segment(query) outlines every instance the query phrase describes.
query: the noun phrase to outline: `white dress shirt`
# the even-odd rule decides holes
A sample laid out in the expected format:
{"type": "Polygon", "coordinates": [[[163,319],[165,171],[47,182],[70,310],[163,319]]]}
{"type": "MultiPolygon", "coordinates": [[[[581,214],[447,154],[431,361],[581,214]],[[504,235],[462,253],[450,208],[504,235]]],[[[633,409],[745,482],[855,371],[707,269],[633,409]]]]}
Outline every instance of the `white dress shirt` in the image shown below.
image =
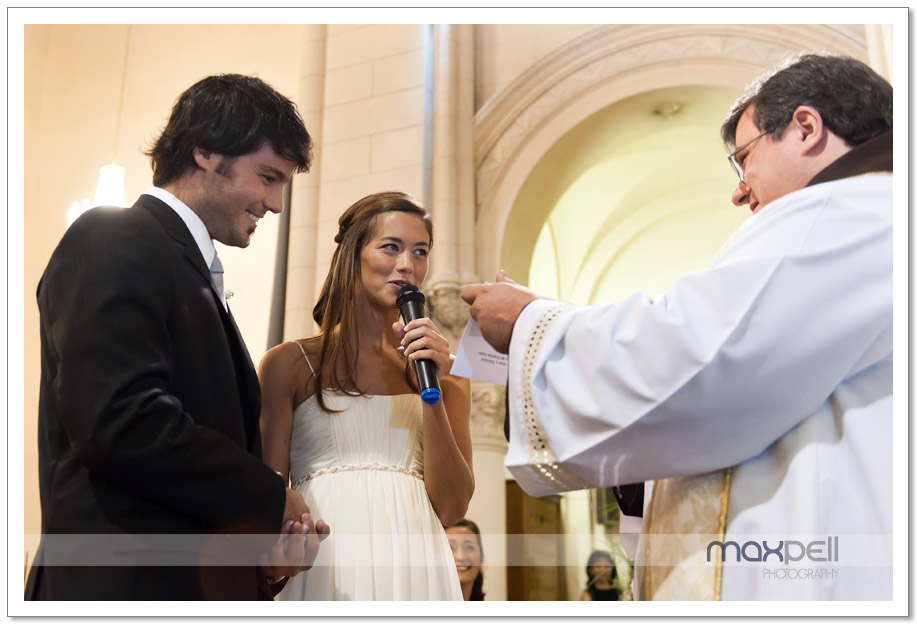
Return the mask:
{"type": "MultiPolygon", "coordinates": [[[[217,252],[213,241],[205,225],[198,215],[183,202],[168,191],[155,186],[149,186],[144,193],[157,198],[165,203],[176,212],[188,228],[198,247],[208,269],[212,264],[217,252]]],[[[228,311],[228,303],[223,292],[221,299],[224,309],[228,311]]]]}

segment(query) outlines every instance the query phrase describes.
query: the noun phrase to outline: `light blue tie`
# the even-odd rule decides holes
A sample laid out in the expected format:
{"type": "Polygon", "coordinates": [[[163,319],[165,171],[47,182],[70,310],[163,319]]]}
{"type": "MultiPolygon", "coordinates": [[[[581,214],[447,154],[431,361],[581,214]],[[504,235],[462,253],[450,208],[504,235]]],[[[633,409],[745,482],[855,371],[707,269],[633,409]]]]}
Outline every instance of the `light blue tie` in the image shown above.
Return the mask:
{"type": "Polygon", "coordinates": [[[224,292],[224,283],[223,276],[224,272],[222,264],[216,253],[210,266],[211,279],[216,290],[219,295],[225,309],[226,307],[226,300],[224,292]]]}

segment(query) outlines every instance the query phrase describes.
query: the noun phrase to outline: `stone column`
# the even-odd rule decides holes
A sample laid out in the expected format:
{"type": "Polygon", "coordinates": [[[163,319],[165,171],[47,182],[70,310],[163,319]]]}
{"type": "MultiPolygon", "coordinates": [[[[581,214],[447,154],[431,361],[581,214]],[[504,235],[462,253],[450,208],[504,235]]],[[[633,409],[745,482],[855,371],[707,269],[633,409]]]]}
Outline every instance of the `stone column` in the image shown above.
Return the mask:
{"type": "Polygon", "coordinates": [[[431,272],[426,281],[426,289],[435,299],[457,299],[461,285],[477,281],[475,258],[475,207],[473,150],[474,72],[473,25],[455,25],[443,24],[435,26],[434,91],[431,210],[435,225],[435,239],[431,261],[431,272]]]}
{"type": "Polygon", "coordinates": [[[458,268],[461,285],[478,282],[476,239],[476,197],[474,151],[475,74],[474,53],[475,45],[473,24],[453,25],[458,45],[457,66],[457,110],[455,147],[456,151],[456,173],[457,185],[454,192],[458,202],[457,221],[458,268]]]}
{"type": "Polygon", "coordinates": [[[320,151],[318,147],[322,145],[322,127],[324,100],[326,25],[302,25],[303,37],[300,80],[296,104],[315,145],[313,162],[309,173],[295,175],[292,184],[290,224],[284,327],[283,339],[290,340],[312,335],[314,328],[311,313],[315,301],[316,283],[317,230],[321,165],[320,151]]]}
{"type": "Polygon", "coordinates": [[[484,537],[483,544],[485,559],[483,570],[484,576],[484,590],[487,600],[507,600],[506,566],[488,566],[488,562],[502,562],[506,557],[507,550],[506,529],[506,505],[504,460],[508,445],[502,432],[505,414],[505,387],[477,381],[472,381],[472,411],[471,422],[475,484],[475,491],[466,516],[477,523],[484,537]]]}
{"type": "Polygon", "coordinates": [[[427,276],[427,289],[440,287],[453,289],[459,286],[457,237],[458,213],[459,209],[457,193],[458,182],[457,177],[456,128],[458,123],[457,80],[457,43],[453,25],[441,24],[435,26],[434,43],[434,93],[431,203],[430,210],[434,218],[435,240],[431,256],[431,275],[427,276]]]}
{"type": "MultiPolygon", "coordinates": [[[[435,28],[433,123],[433,148],[431,210],[435,227],[435,234],[429,275],[425,287],[434,321],[455,352],[468,319],[468,308],[459,295],[462,285],[478,282],[475,237],[474,128],[474,26],[469,24],[439,24],[435,28]]],[[[503,461],[507,446],[503,431],[505,387],[474,381],[471,388],[471,434],[474,458],[475,491],[466,516],[478,524],[484,537],[484,590],[488,600],[506,600],[506,569],[502,566],[488,566],[486,561],[503,562],[506,552],[506,493],[503,461]]]]}
{"type": "Polygon", "coordinates": [[[892,83],[893,62],[892,29],[892,24],[864,24],[869,64],[876,72],[892,83]]]}

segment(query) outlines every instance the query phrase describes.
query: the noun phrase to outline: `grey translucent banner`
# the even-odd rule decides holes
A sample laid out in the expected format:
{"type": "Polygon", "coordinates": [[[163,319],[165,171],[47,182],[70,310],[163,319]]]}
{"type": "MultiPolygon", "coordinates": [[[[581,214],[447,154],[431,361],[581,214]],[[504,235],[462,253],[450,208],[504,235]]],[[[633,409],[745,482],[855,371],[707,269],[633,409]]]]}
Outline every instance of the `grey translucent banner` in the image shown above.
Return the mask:
{"type": "MultiPolygon", "coordinates": [[[[126,534],[109,535],[87,534],[56,534],[52,535],[26,535],[27,543],[35,544],[41,539],[41,564],[57,566],[245,566],[262,564],[269,552],[271,564],[298,565],[302,561],[289,555],[302,553],[295,543],[303,538],[299,536],[284,536],[285,543],[280,545],[276,535],[126,534]]],[[[653,534],[640,536],[641,546],[649,545],[654,566],[678,565],[713,566],[718,562],[733,566],[892,566],[892,535],[843,534],[839,535],[729,536],[723,541],[716,536],[695,534],[669,535],[653,534]]],[[[321,544],[313,566],[410,566],[453,565],[450,548],[442,534],[341,534],[332,532],[321,544]]],[[[481,538],[487,566],[581,566],[575,545],[590,544],[599,549],[611,547],[612,538],[586,534],[483,534],[481,538]]]]}

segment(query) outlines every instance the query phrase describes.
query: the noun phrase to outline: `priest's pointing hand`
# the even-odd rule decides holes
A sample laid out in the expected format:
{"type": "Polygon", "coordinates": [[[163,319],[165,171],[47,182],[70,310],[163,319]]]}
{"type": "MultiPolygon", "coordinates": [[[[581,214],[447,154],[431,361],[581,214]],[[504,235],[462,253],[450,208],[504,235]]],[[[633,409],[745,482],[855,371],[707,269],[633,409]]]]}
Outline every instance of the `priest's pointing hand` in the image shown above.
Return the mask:
{"type": "Polygon", "coordinates": [[[500,270],[496,277],[496,284],[474,284],[464,287],[461,292],[462,299],[471,306],[471,315],[477,322],[485,339],[500,353],[508,353],[513,327],[518,316],[527,305],[540,297],[529,289],[518,284],[509,278],[504,271],[500,270]]]}

